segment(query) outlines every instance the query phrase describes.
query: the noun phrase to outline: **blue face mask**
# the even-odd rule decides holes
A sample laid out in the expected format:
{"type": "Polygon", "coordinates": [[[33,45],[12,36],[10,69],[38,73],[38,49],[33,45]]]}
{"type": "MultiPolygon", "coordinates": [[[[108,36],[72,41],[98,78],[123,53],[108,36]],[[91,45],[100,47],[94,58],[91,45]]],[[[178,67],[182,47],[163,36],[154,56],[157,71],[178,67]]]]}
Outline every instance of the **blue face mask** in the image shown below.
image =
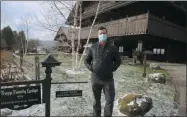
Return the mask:
{"type": "Polygon", "coordinates": [[[99,42],[106,41],[107,39],[107,38],[106,34],[102,34],[100,35],[99,36],[99,42]]]}

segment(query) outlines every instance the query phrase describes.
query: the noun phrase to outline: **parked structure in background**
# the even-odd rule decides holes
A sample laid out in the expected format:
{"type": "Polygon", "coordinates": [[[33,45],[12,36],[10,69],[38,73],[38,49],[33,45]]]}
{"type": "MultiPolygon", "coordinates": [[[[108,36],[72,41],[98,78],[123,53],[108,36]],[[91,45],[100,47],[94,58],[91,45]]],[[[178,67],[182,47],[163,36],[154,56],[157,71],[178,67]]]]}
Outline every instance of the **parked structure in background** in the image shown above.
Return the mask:
{"type": "MultiPolygon", "coordinates": [[[[132,49],[136,49],[138,42],[142,42],[138,48],[142,47],[142,51],[148,50],[153,52],[153,55],[146,56],[148,60],[149,59],[158,61],[179,62],[185,62],[186,58],[187,28],[187,2],[177,1],[174,2],[170,1],[110,1],[101,1],[100,11],[98,17],[92,31],[90,43],[95,43],[97,40],[97,28],[101,26],[106,27],[108,31],[108,35],[109,39],[114,40],[115,45],[119,48],[121,55],[126,56],[132,57],[132,49]]],[[[95,12],[97,7],[98,1],[83,1],[82,6],[83,11],[81,35],[81,45],[80,52],[83,51],[89,32],[89,29],[93,20],[95,12]]],[[[72,33],[71,29],[61,27],[55,38],[56,42],[60,36],[64,37],[63,42],[69,42],[68,40],[72,33]]],[[[69,25],[73,25],[73,9],[65,23],[69,25]]],[[[78,39],[78,29],[75,33],[76,33],[78,39]]]]}

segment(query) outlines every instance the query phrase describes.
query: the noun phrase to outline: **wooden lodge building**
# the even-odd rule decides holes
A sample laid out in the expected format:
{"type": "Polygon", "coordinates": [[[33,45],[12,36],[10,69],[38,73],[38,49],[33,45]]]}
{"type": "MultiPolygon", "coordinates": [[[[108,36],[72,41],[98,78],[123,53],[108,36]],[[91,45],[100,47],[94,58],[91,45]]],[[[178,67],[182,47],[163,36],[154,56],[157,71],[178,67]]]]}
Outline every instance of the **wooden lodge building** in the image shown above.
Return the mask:
{"type": "MultiPolygon", "coordinates": [[[[120,46],[122,48],[121,55],[126,56],[132,57],[132,49],[136,48],[139,41],[142,41],[143,45],[143,50],[148,50],[153,52],[153,55],[148,56],[148,59],[160,61],[177,62],[185,62],[187,50],[186,46],[187,40],[187,2],[183,1],[178,2],[164,1],[102,1],[100,8],[99,13],[94,26],[92,30],[91,36],[90,43],[94,43],[98,41],[97,37],[97,33],[98,27],[103,26],[107,28],[108,32],[108,36],[110,40],[114,40],[115,45],[121,50],[120,46]]],[[[82,1],[82,13],[81,46],[81,50],[83,50],[85,44],[88,36],[90,27],[94,18],[98,3],[98,1],[82,1]]],[[[57,41],[65,40],[63,41],[68,43],[71,48],[69,40],[71,35],[71,29],[61,27],[54,39],[57,41]]],[[[73,10],[67,19],[66,24],[73,25],[73,10]]],[[[78,29],[75,34],[78,35],[78,29]]]]}

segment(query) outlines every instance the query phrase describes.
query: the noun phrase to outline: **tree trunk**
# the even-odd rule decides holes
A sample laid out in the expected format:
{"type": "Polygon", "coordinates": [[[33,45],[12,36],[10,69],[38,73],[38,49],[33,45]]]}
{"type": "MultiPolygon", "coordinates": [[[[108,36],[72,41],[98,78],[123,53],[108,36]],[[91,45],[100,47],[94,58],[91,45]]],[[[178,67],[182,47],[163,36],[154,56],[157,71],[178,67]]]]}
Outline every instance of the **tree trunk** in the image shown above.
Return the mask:
{"type": "Polygon", "coordinates": [[[74,71],[75,67],[75,32],[77,24],[77,18],[78,10],[79,2],[77,2],[76,5],[75,13],[74,20],[74,25],[72,37],[71,43],[72,45],[72,68],[74,71]]]}
{"type": "Polygon", "coordinates": [[[25,56],[27,52],[28,42],[29,36],[28,35],[29,33],[28,32],[29,28],[28,30],[28,23],[26,19],[26,27],[27,37],[25,47],[25,56]]]}
{"type": "Polygon", "coordinates": [[[78,57],[80,44],[81,28],[82,14],[82,1],[80,1],[79,5],[80,3],[80,10],[79,8],[80,12],[79,10],[80,16],[79,29],[78,43],[76,53],[76,67],[78,70],[78,57]]]}
{"type": "Polygon", "coordinates": [[[78,68],[80,68],[81,63],[83,59],[84,55],[85,52],[90,39],[92,29],[95,23],[96,19],[98,15],[99,10],[101,1],[99,1],[97,8],[97,10],[95,16],[95,17],[90,28],[90,30],[87,41],[85,47],[85,48],[81,57],[81,59],[80,59],[78,68]]]}

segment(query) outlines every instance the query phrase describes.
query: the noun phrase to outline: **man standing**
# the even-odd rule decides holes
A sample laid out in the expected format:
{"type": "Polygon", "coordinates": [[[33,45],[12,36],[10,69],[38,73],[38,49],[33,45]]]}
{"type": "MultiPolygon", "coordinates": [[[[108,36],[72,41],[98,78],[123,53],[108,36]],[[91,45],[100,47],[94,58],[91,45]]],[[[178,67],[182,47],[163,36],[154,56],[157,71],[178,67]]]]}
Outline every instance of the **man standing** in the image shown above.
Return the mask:
{"type": "Polygon", "coordinates": [[[104,116],[112,116],[113,108],[113,104],[115,96],[115,89],[114,85],[113,72],[117,70],[121,63],[120,55],[119,54],[118,49],[111,41],[107,41],[107,31],[105,27],[100,27],[98,30],[98,36],[99,42],[95,44],[90,47],[85,58],[84,62],[86,66],[92,73],[91,77],[92,89],[94,98],[93,111],[93,115],[96,116],[101,116],[101,104],[100,100],[101,98],[101,94],[102,90],[103,90],[105,97],[106,102],[104,110],[104,116]]]}

